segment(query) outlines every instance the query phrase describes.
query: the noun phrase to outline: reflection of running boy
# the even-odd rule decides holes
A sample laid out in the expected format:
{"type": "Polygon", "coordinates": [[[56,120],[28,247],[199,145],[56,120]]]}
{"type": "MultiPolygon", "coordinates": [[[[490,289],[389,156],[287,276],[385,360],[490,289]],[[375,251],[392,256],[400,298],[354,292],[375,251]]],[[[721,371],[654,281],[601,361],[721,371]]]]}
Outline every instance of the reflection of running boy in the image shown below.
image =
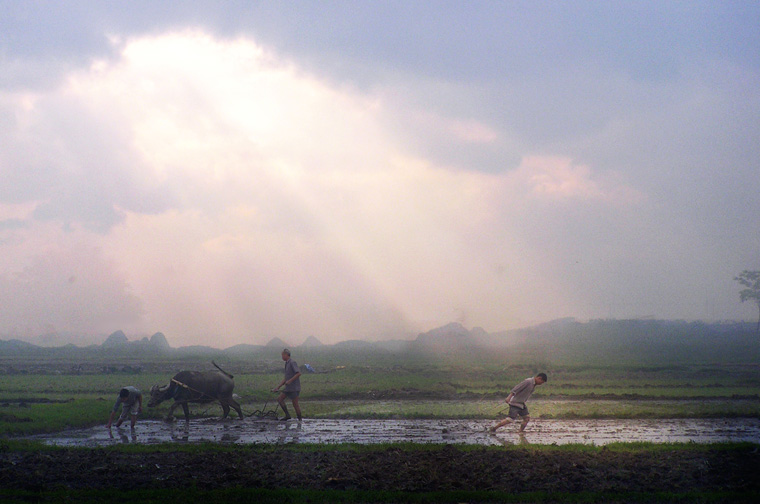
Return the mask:
{"type": "Polygon", "coordinates": [[[547,375],[544,373],[538,373],[535,377],[526,379],[521,382],[512,389],[509,395],[504,401],[509,404],[508,417],[489,429],[493,433],[499,428],[510,423],[520,417],[523,419],[519,430],[523,432],[530,419],[528,409],[525,403],[533,392],[536,386],[541,385],[547,381],[547,375]]]}
{"type": "Polygon", "coordinates": [[[140,391],[133,386],[126,386],[120,390],[119,394],[112,410],[107,426],[109,429],[120,406],[122,406],[122,412],[116,424],[118,428],[128,416],[131,416],[131,427],[134,428],[138,414],[142,411],[142,395],[140,391]]]}

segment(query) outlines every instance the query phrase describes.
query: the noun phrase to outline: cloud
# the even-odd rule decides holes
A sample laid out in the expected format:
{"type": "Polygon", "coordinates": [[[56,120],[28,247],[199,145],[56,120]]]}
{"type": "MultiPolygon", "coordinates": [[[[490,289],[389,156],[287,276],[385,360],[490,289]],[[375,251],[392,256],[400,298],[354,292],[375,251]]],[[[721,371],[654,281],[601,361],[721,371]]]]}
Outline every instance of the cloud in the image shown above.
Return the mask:
{"type": "Polygon", "coordinates": [[[41,200],[33,218],[83,226],[103,235],[98,242],[126,275],[133,291],[143,301],[145,326],[198,341],[220,332],[238,339],[315,332],[327,337],[388,337],[419,329],[421,320],[447,318],[468,301],[445,301],[455,284],[468,275],[458,272],[442,277],[439,271],[464,258],[466,247],[459,246],[458,227],[486,210],[469,198],[480,193],[479,181],[400,157],[392,135],[383,130],[382,105],[377,98],[330,86],[267,53],[249,40],[219,41],[192,31],[126,41],[121,60],[98,62],[68,78],[64,87],[17,111],[23,119],[22,137],[51,140],[52,149],[27,161],[32,165],[45,165],[52,174],[46,183],[32,185],[27,197],[41,200]],[[72,121],[62,121],[61,107],[72,106],[72,121]]]}
{"type": "Polygon", "coordinates": [[[630,205],[639,203],[646,197],[643,193],[635,188],[616,180],[620,176],[610,175],[603,177],[594,176],[589,166],[573,163],[571,159],[554,156],[541,156],[533,155],[525,158],[512,176],[525,185],[526,192],[540,199],[561,200],[579,200],[602,201],[617,205],[630,205]]]}
{"type": "Polygon", "coordinates": [[[0,317],[3,322],[0,332],[5,337],[30,338],[42,334],[63,333],[76,336],[108,333],[120,327],[127,329],[139,327],[142,308],[140,301],[130,290],[125,280],[114,263],[103,255],[86,234],[78,232],[65,233],[48,225],[36,225],[30,229],[14,230],[14,234],[24,234],[29,238],[15,240],[10,248],[7,243],[0,244],[5,256],[1,265],[7,268],[8,264],[25,265],[17,271],[0,275],[0,317]]]}
{"type": "MultiPolygon", "coordinates": [[[[0,171],[9,182],[0,187],[0,299],[20,299],[7,305],[4,331],[33,331],[42,326],[84,331],[127,330],[166,333],[173,344],[263,342],[276,335],[294,343],[313,333],[323,340],[400,337],[454,320],[495,330],[560,316],[697,315],[712,279],[736,274],[721,270],[708,279],[694,279],[723,253],[716,249],[680,267],[684,257],[704,244],[693,224],[676,221],[659,186],[666,177],[660,174],[673,145],[663,140],[656,155],[635,155],[665,130],[653,104],[639,115],[626,115],[641,100],[632,94],[622,111],[609,112],[601,102],[589,116],[574,116],[574,105],[562,108],[562,122],[532,114],[546,87],[521,95],[518,85],[497,92],[499,84],[452,86],[397,74],[372,89],[317,73],[247,37],[220,38],[201,30],[183,30],[112,37],[110,53],[70,72],[51,89],[0,90],[4,149],[0,149],[0,171]],[[514,109],[512,117],[496,118],[502,110],[477,96],[492,92],[514,109]],[[17,296],[25,285],[34,285],[35,296],[17,296]],[[683,295],[684,284],[698,296],[683,295]]],[[[577,90],[601,76],[593,73],[574,80],[569,72],[564,78],[577,90]]],[[[629,89],[618,74],[593,89],[629,89]]],[[[543,112],[562,107],[557,96],[543,112]]],[[[733,313],[722,300],[715,313],[733,313]]],[[[648,85],[632,89],[644,96],[653,89],[648,85]]]]}

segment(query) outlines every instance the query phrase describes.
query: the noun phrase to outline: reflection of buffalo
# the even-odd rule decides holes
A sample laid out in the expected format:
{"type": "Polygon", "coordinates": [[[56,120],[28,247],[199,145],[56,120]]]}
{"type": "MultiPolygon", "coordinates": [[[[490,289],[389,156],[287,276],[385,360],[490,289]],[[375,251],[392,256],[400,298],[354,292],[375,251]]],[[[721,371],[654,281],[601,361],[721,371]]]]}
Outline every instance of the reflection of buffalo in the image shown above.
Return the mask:
{"type": "Polygon", "coordinates": [[[235,409],[241,419],[244,418],[239,404],[233,399],[232,394],[234,387],[233,375],[226,372],[212,361],[218,371],[181,371],[173,377],[168,385],[162,386],[155,385],[151,388],[148,406],[153,407],[166,400],[174,399],[174,403],[171,407],[167,416],[167,420],[172,420],[174,409],[181,404],[185,415],[185,419],[189,421],[189,412],[188,403],[207,403],[219,401],[224,413],[222,418],[226,418],[230,411],[230,406],[235,409]]]}

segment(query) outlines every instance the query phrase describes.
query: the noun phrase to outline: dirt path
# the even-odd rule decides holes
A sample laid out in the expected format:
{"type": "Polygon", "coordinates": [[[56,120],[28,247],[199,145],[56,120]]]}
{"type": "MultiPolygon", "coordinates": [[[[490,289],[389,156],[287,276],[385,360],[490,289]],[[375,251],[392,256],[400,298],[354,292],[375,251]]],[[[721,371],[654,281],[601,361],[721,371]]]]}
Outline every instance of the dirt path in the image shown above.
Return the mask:
{"type": "Polygon", "coordinates": [[[172,442],[217,442],[241,444],[332,443],[351,443],[368,444],[392,442],[492,445],[505,444],[559,444],[578,443],[602,445],[614,442],[690,442],[707,443],[731,441],[760,442],[760,419],[670,419],[648,420],[540,420],[532,422],[524,435],[518,435],[515,425],[502,429],[495,435],[484,430],[494,422],[477,420],[390,420],[308,419],[302,422],[289,421],[285,423],[274,421],[199,419],[187,423],[182,420],[169,424],[158,421],[140,421],[133,432],[127,427],[107,429],[103,426],[31,437],[51,445],[93,447],[124,443],[154,444],[172,442]]]}

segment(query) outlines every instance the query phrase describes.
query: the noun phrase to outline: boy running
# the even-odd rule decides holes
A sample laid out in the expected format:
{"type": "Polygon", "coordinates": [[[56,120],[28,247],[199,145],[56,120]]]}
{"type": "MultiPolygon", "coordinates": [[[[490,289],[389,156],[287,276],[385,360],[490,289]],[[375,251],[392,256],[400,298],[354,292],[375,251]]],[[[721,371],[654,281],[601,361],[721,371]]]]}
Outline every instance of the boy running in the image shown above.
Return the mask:
{"type": "Polygon", "coordinates": [[[509,411],[506,418],[488,430],[493,433],[499,428],[504,426],[520,417],[523,419],[519,430],[522,433],[530,420],[529,412],[525,403],[534,391],[535,387],[546,383],[548,376],[544,373],[538,373],[535,377],[525,379],[513,388],[505,401],[509,406],[509,411]]]}

